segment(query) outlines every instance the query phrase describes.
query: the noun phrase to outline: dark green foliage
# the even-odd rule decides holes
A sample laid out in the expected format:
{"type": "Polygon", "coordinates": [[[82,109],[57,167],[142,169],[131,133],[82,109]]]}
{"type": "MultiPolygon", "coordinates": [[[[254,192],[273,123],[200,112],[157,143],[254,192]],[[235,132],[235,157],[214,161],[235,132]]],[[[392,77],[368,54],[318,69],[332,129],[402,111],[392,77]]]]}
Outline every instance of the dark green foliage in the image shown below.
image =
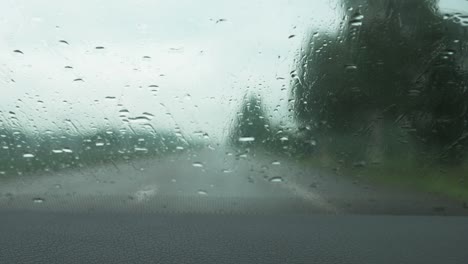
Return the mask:
{"type": "Polygon", "coordinates": [[[245,97],[230,131],[229,140],[231,146],[242,147],[260,146],[265,144],[271,135],[270,122],[266,116],[264,107],[259,96],[251,95],[245,97]],[[248,140],[250,137],[254,141],[248,140]]]}
{"type": "Polygon", "coordinates": [[[343,149],[354,149],[356,156],[364,157],[369,148],[365,144],[369,141],[385,151],[392,148],[399,152],[398,142],[411,142],[420,147],[419,151],[440,156],[439,158],[457,160],[462,157],[462,150],[465,146],[463,137],[468,132],[467,121],[467,112],[468,102],[466,70],[463,66],[466,55],[468,37],[465,30],[451,21],[445,20],[437,7],[437,1],[377,0],[373,1],[356,0],[343,2],[343,21],[337,32],[325,33],[311,36],[298,65],[297,76],[294,81],[293,92],[295,99],[294,109],[296,118],[301,127],[310,127],[315,135],[323,139],[327,138],[334,142],[338,141],[338,137],[345,137],[356,144],[343,149]]]}
{"type": "Polygon", "coordinates": [[[276,154],[292,156],[296,157],[310,154],[313,150],[315,144],[314,140],[308,139],[301,137],[299,132],[281,124],[279,125],[272,124],[265,114],[266,111],[261,99],[257,94],[244,97],[245,99],[242,103],[239,111],[231,128],[229,136],[229,141],[230,145],[242,151],[255,149],[259,149],[276,154]]]}

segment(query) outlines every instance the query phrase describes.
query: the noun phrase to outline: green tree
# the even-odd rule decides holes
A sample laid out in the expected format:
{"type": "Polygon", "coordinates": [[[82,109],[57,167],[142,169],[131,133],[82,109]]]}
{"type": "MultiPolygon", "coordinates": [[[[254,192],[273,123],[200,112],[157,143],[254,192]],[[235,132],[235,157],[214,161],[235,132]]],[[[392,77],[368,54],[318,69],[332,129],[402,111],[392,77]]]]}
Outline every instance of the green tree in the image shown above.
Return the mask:
{"type": "MultiPolygon", "coordinates": [[[[329,138],[344,149],[354,149],[353,158],[365,157],[369,149],[367,142],[382,148],[385,142],[394,141],[415,141],[439,153],[459,140],[467,130],[466,123],[467,96],[466,91],[466,73],[462,66],[465,52],[466,34],[453,22],[443,19],[435,0],[351,0],[342,2],[342,13],[344,18],[336,32],[315,34],[310,37],[297,68],[293,89],[295,117],[301,127],[310,127],[312,132],[329,138]]],[[[453,158],[455,153],[447,155],[453,158]]]]}
{"type": "Polygon", "coordinates": [[[259,95],[248,95],[250,96],[245,96],[243,101],[231,128],[229,138],[230,145],[237,147],[256,146],[265,146],[265,145],[270,137],[270,123],[268,119],[265,115],[265,110],[259,95]]]}

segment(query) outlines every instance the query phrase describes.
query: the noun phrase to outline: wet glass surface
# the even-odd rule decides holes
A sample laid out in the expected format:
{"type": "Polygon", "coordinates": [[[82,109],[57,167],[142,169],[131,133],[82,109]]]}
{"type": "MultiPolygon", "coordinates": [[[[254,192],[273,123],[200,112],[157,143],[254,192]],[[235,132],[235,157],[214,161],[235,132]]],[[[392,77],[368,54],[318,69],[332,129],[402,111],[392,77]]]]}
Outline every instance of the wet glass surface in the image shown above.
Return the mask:
{"type": "Polygon", "coordinates": [[[0,207],[62,209],[85,208],[138,208],[167,211],[362,213],[423,214],[468,214],[468,155],[468,100],[467,83],[468,2],[459,0],[423,1],[384,0],[286,1],[140,1],[88,1],[60,2],[3,1],[0,6],[6,13],[1,19],[0,86],[4,95],[0,98],[0,207]]]}

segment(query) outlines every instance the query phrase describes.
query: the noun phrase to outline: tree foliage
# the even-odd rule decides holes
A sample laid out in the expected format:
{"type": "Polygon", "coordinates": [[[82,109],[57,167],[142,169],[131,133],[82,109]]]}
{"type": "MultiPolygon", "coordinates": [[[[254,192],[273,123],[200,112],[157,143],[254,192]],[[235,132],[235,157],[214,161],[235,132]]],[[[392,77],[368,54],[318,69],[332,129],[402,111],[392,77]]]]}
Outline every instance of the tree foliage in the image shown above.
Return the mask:
{"type": "MultiPolygon", "coordinates": [[[[310,36],[297,67],[297,76],[294,81],[293,89],[295,117],[300,125],[312,127],[315,132],[324,135],[336,135],[369,134],[369,129],[390,124],[398,127],[400,132],[404,130],[407,135],[404,141],[411,139],[426,147],[433,148],[439,153],[448,153],[447,157],[459,156],[460,151],[452,151],[447,149],[462,147],[463,136],[468,132],[467,121],[468,96],[467,91],[467,74],[464,65],[468,38],[465,30],[449,20],[445,20],[437,5],[437,1],[413,0],[351,0],[342,2],[343,20],[336,32],[322,32],[310,36]]],[[[386,127],[385,131],[395,131],[386,127]]]]}
{"type": "Polygon", "coordinates": [[[244,99],[237,114],[230,131],[229,139],[231,146],[259,146],[266,143],[271,134],[270,127],[270,122],[267,116],[265,116],[265,110],[262,102],[260,96],[256,95],[249,95],[244,97],[244,99]]]}

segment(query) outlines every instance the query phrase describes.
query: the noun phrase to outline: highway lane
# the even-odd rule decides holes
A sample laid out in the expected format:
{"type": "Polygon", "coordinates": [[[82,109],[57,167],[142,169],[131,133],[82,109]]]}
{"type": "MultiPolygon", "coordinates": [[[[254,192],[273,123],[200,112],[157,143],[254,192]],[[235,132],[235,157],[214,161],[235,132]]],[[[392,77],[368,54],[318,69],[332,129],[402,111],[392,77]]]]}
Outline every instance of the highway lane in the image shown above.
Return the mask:
{"type": "Polygon", "coordinates": [[[0,182],[0,207],[57,210],[136,210],[180,212],[269,213],[279,212],[343,214],[348,213],[391,214],[468,214],[462,203],[427,194],[360,183],[349,177],[338,176],[292,159],[261,152],[240,153],[227,149],[212,150],[205,149],[183,152],[161,158],[149,158],[76,169],[71,169],[35,175],[26,175],[0,182]]]}

